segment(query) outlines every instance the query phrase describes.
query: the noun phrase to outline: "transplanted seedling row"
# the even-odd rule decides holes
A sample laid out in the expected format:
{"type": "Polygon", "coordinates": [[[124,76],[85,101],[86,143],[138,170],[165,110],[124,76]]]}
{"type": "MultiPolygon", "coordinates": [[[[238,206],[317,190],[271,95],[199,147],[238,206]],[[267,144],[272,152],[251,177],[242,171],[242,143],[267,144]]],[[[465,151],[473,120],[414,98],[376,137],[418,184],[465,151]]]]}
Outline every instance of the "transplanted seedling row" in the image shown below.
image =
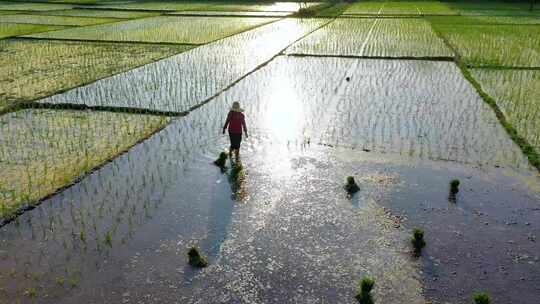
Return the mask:
{"type": "Polygon", "coordinates": [[[38,2],[33,3],[13,2],[6,2],[2,1],[0,4],[0,10],[7,10],[30,11],[47,11],[54,10],[69,9],[74,6],[69,4],[47,3],[36,3],[38,2]]]}
{"type": "Polygon", "coordinates": [[[62,16],[85,17],[113,18],[127,19],[148,17],[160,15],[160,12],[153,12],[131,11],[114,10],[98,9],[70,9],[68,10],[58,10],[42,12],[39,12],[39,14],[46,15],[62,16]]]}
{"type": "Polygon", "coordinates": [[[383,57],[453,57],[451,50],[445,46],[444,42],[433,32],[429,23],[421,19],[397,19],[367,18],[355,19],[348,18],[346,19],[338,19],[296,43],[285,51],[289,54],[312,54],[319,55],[383,57]]]}
{"type": "Polygon", "coordinates": [[[195,2],[185,1],[179,2],[161,1],[155,1],[153,2],[138,2],[115,4],[103,4],[98,6],[101,8],[129,9],[142,10],[176,11],[244,11],[289,12],[296,12],[302,7],[307,7],[319,4],[317,3],[275,2],[266,4],[243,2],[235,2],[213,1],[195,2]]]}
{"type": "Polygon", "coordinates": [[[529,11],[529,3],[523,2],[484,1],[359,1],[350,6],[345,13],[347,15],[378,15],[382,16],[401,15],[453,15],[482,14],[527,15],[531,15],[536,13],[529,11]]]}
{"type": "Polygon", "coordinates": [[[435,30],[453,47],[464,62],[469,65],[476,66],[500,66],[523,67],[540,67],[540,26],[518,25],[485,25],[455,24],[439,23],[437,18],[432,24],[435,30]]]}
{"type": "Polygon", "coordinates": [[[114,74],[166,57],[176,54],[191,48],[183,45],[174,46],[160,45],[141,45],[118,43],[92,43],[88,42],[10,39],[0,41],[0,100],[0,112],[4,110],[9,106],[22,101],[27,101],[53,94],[59,91],[82,85],[89,82],[114,74]]]}
{"type": "Polygon", "coordinates": [[[518,70],[484,69],[470,69],[471,73],[481,86],[484,91],[493,98],[504,113],[509,122],[517,131],[519,135],[523,137],[534,147],[536,151],[540,151],[540,70],[518,70]]]}
{"type": "Polygon", "coordinates": [[[294,19],[286,19],[271,23],[221,40],[216,42],[200,46],[188,52],[117,75],[43,100],[50,103],[73,103],[94,106],[128,107],[163,111],[182,112],[200,104],[210,98],[262,64],[268,61],[293,42],[326,23],[330,20],[317,18],[304,20],[294,19]]]}
{"type": "Polygon", "coordinates": [[[81,18],[65,16],[47,16],[43,15],[21,14],[15,14],[11,15],[0,15],[0,22],[10,23],[33,24],[55,25],[72,26],[82,26],[91,25],[114,22],[119,21],[118,19],[110,18],[81,18]]]}
{"type": "Polygon", "coordinates": [[[65,26],[51,25],[32,24],[6,23],[0,22],[0,39],[10,37],[29,34],[34,33],[44,32],[58,30],[66,28],[65,26]]]}
{"type": "Polygon", "coordinates": [[[168,119],[157,116],[147,116],[101,112],[34,110],[24,110],[0,116],[0,133],[2,134],[0,148],[0,179],[2,183],[0,190],[0,217],[8,216],[24,203],[31,203],[67,185],[83,173],[88,172],[105,161],[130,147],[166,124],[168,119]]]}
{"type": "Polygon", "coordinates": [[[205,43],[237,33],[278,19],[268,18],[248,18],[240,17],[236,18],[216,17],[189,17],[161,16],[159,17],[149,18],[92,26],[78,28],[74,28],[62,31],[31,35],[29,37],[43,38],[64,39],[116,41],[126,41],[172,43],[181,43],[200,44],[205,43]]]}

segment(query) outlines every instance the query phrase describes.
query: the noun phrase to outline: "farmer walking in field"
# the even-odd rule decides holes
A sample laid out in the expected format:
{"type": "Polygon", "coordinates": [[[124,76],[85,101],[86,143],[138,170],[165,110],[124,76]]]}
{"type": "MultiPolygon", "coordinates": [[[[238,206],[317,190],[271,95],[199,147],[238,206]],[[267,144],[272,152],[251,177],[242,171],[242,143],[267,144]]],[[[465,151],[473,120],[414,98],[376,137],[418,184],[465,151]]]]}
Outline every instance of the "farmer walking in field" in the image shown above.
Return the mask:
{"type": "Polygon", "coordinates": [[[245,134],[246,138],[249,138],[245,121],[245,117],[241,108],[239,102],[234,102],[231,109],[228,114],[226,121],[223,127],[222,133],[225,134],[225,130],[228,128],[229,135],[230,141],[230,148],[229,155],[232,157],[233,150],[235,152],[237,160],[239,157],[239,152],[242,139],[242,129],[245,134]]]}

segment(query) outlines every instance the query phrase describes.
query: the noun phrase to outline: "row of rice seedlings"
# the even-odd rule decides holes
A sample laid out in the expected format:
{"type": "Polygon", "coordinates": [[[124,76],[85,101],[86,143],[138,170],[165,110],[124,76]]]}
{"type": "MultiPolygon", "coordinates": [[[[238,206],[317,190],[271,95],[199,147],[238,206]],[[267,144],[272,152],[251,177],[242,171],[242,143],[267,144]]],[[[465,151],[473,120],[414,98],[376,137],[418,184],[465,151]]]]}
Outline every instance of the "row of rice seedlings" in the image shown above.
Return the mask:
{"type": "Polygon", "coordinates": [[[379,19],[373,30],[373,32],[367,42],[363,55],[370,56],[397,57],[452,57],[453,53],[434,32],[428,22],[422,19],[379,19]]]}
{"type": "Polygon", "coordinates": [[[306,54],[329,55],[354,55],[361,56],[363,53],[363,49],[365,42],[370,36],[370,31],[373,27],[377,19],[339,19],[339,18],[297,42],[289,47],[285,52],[288,54],[306,54]]]}
{"type": "Polygon", "coordinates": [[[276,20],[269,18],[246,18],[240,17],[236,18],[214,17],[187,17],[161,16],[156,17],[92,26],[68,29],[63,31],[45,33],[29,36],[40,38],[69,39],[97,40],[110,41],[127,41],[148,42],[171,43],[183,43],[200,44],[205,43],[276,20]]]}
{"type": "Polygon", "coordinates": [[[437,16],[435,17],[427,17],[430,22],[439,25],[455,25],[459,24],[468,25],[483,25],[518,24],[540,24],[540,18],[536,17],[528,16],[437,16]]]}
{"type": "Polygon", "coordinates": [[[55,10],[53,11],[39,12],[39,14],[46,15],[63,16],[82,17],[105,18],[113,18],[126,19],[141,18],[155,16],[162,14],[159,12],[153,12],[131,11],[112,10],[98,9],[90,9],[86,8],[84,9],[55,10]]]}
{"type": "Polygon", "coordinates": [[[384,7],[385,1],[360,1],[352,4],[344,13],[347,14],[371,14],[369,15],[379,14],[382,10],[383,5],[384,7]]]}
{"type": "MultiPolygon", "coordinates": [[[[145,150],[143,159],[129,157],[129,153],[117,159],[112,163],[87,178],[75,187],[68,189],[61,194],[52,198],[45,208],[40,208],[24,215],[19,224],[9,226],[7,230],[7,242],[3,243],[10,252],[29,253],[19,257],[12,253],[6,256],[8,265],[15,265],[15,269],[41,269],[48,279],[43,281],[41,285],[50,286],[57,285],[67,288],[74,288],[67,284],[68,275],[62,269],[80,269],[77,276],[77,282],[85,280],[85,275],[106,267],[102,259],[116,248],[131,239],[137,229],[151,218],[161,203],[161,199],[171,182],[175,183],[182,178],[177,175],[180,170],[170,170],[179,160],[179,156],[193,150],[193,145],[202,138],[197,136],[186,138],[187,142],[178,143],[178,133],[188,129],[198,130],[191,122],[171,128],[167,128],[149,143],[145,142],[136,148],[145,150]],[[44,258],[36,259],[34,253],[24,248],[30,243],[16,241],[21,239],[32,240],[31,244],[38,242],[46,245],[40,246],[44,258]],[[157,142],[163,150],[154,148],[157,142]],[[8,233],[17,233],[22,235],[13,236],[8,233]]],[[[33,286],[31,281],[19,275],[20,271],[10,280],[17,279],[18,286],[33,286]]],[[[191,131],[186,131],[187,136],[191,131]]]]}
{"type": "Polygon", "coordinates": [[[493,97],[497,104],[501,109],[510,123],[517,131],[524,138],[538,151],[540,151],[540,70],[516,70],[484,69],[470,69],[471,73],[475,79],[479,82],[483,90],[489,95],[493,97]]]}
{"type": "Polygon", "coordinates": [[[89,171],[106,160],[131,146],[164,125],[169,120],[156,116],[143,116],[100,112],[96,113],[88,112],[40,110],[24,110],[1,116],[2,142],[0,150],[2,189],[0,196],[1,216],[8,215],[24,203],[31,203],[47,195],[68,184],[81,174],[89,171]]]}
{"type": "Polygon", "coordinates": [[[237,4],[233,3],[224,3],[213,5],[207,9],[209,10],[226,11],[249,11],[272,12],[296,12],[303,9],[318,5],[320,3],[314,2],[274,2],[270,4],[257,4],[241,3],[237,4]]]}
{"type": "Polygon", "coordinates": [[[499,25],[495,26],[485,25],[448,25],[433,23],[434,27],[457,51],[465,63],[475,66],[494,66],[498,65],[502,66],[525,67],[540,67],[540,27],[536,26],[518,25],[499,25]]]}
{"type": "Polygon", "coordinates": [[[44,32],[58,30],[66,28],[65,26],[52,25],[30,24],[6,23],[0,22],[0,39],[5,38],[16,36],[24,35],[34,33],[44,32]]]}
{"type": "Polygon", "coordinates": [[[172,12],[167,15],[176,15],[180,16],[184,15],[189,16],[225,16],[248,17],[284,17],[293,13],[289,12],[282,12],[250,11],[181,11],[177,12],[172,12]]]}
{"type": "Polygon", "coordinates": [[[269,60],[291,43],[329,21],[324,19],[311,19],[307,20],[287,19],[276,22],[209,44],[194,49],[188,52],[121,74],[42,100],[51,103],[72,103],[92,105],[126,107],[179,112],[185,111],[211,97],[238,79],[269,60]]]}
{"type": "Polygon", "coordinates": [[[495,10],[482,9],[478,10],[471,10],[461,11],[459,15],[466,16],[504,16],[525,17],[536,17],[540,16],[540,11],[520,10],[495,10]]]}
{"type": "Polygon", "coordinates": [[[454,15],[460,13],[452,7],[451,3],[447,2],[431,1],[420,1],[414,2],[422,15],[454,15]]]}
{"type": "Polygon", "coordinates": [[[432,30],[428,22],[421,19],[359,19],[349,18],[347,19],[338,19],[321,29],[308,36],[287,49],[286,53],[329,55],[344,55],[380,57],[452,57],[452,52],[432,30]]]}
{"type": "Polygon", "coordinates": [[[516,1],[490,1],[487,0],[483,1],[458,1],[446,2],[450,5],[455,9],[461,12],[469,11],[474,10],[501,10],[505,11],[514,10],[528,10],[530,7],[530,3],[527,1],[522,2],[516,1]]]}
{"type": "Polygon", "coordinates": [[[132,10],[148,10],[171,11],[196,10],[206,10],[216,3],[209,1],[200,2],[194,1],[184,1],[180,2],[164,1],[146,1],[144,2],[118,3],[103,3],[99,5],[99,9],[103,9],[111,8],[115,9],[132,10]]]}
{"type": "Polygon", "coordinates": [[[0,2],[0,10],[5,10],[28,11],[47,11],[54,10],[69,9],[73,7],[73,5],[67,4],[43,3],[32,3],[10,2],[0,2]]]}
{"type": "Polygon", "coordinates": [[[132,9],[141,10],[181,11],[253,11],[259,11],[292,12],[296,12],[302,7],[307,7],[319,4],[317,3],[307,3],[285,2],[276,2],[265,4],[241,2],[220,2],[216,1],[200,2],[191,2],[187,1],[179,2],[156,2],[139,2],[115,4],[100,4],[100,8],[132,9]]]}
{"type": "Polygon", "coordinates": [[[6,107],[20,101],[26,101],[50,95],[59,91],[82,85],[95,80],[114,74],[166,57],[176,54],[191,48],[187,46],[147,45],[140,45],[116,43],[90,43],[70,41],[26,40],[9,39],[0,41],[0,90],[0,112],[6,107]]]}
{"type": "Polygon", "coordinates": [[[380,13],[382,15],[417,15],[421,13],[417,6],[418,2],[398,1],[400,2],[386,1],[380,13]]]}
{"type": "Polygon", "coordinates": [[[93,25],[98,24],[109,23],[118,21],[118,19],[110,18],[81,18],[65,16],[47,16],[43,15],[21,14],[15,14],[11,15],[2,15],[0,18],[0,22],[10,23],[31,24],[55,25],[72,26],[78,26],[93,25]]]}

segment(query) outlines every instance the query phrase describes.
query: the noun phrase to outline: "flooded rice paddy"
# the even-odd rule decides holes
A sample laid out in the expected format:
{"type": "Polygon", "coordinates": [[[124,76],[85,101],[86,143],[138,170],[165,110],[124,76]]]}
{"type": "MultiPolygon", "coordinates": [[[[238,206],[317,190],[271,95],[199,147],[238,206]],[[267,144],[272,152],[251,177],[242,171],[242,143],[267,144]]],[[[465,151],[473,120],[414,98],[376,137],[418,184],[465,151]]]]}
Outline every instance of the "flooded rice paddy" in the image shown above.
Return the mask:
{"type": "Polygon", "coordinates": [[[320,27],[331,20],[323,19],[311,19],[305,20],[287,19],[279,21],[206,45],[194,49],[182,54],[120,74],[86,86],[74,89],[63,94],[49,97],[40,101],[50,103],[68,103],[83,104],[91,106],[105,106],[124,107],[179,112],[186,111],[213,96],[260,65],[267,62],[292,43],[320,27]]]}
{"type": "Polygon", "coordinates": [[[180,53],[193,47],[184,45],[139,45],[120,43],[92,43],[75,41],[34,40],[14,38],[0,40],[0,64],[2,72],[0,76],[0,111],[11,105],[32,100],[88,83],[115,74],[120,73],[157,60],[180,53]]]}
{"type": "Polygon", "coordinates": [[[236,18],[218,17],[192,17],[159,16],[157,17],[146,18],[108,24],[68,29],[61,31],[50,32],[32,35],[29,37],[40,38],[65,39],[112,41],[153,42],[169,43],[200,44],[207,43],[257,26],[277,20],[270,18],[256,18],[240,17],[236,18]]]}
{"type": "Polygon", "coordinates": [[[377,19],[367,18],[345,18],[334,21],[327,26],[290,47],[286,52],[293,53],[320,55],[358,56],[373,57],[452,57],[452,53],[440,38],[439,39],[425,20],[412,18],[405,19],[381,18],[377,19]]]}
{"type": "MultiPolygon", "coordinates": [[[[290,3],[262,4],[158,1],[99,4],[71,10],[61,5],[35,14],[113,18],[111,26],[138,25],[127,43],[15,38],[0,41],[1,67],[10,76],[0,83],[0,105],[20,101],[23,108],[7,107],[0,120],[0,214],[11,203],[31,208],[0,227],[0,303],[354,303],[359,280],[366,275],[375,278],[374,303],[453,304],[471,303],[473,292],[486,291],[495,303],[537,304],[540,297],[540,178],[533,157],[500,120],[508,120],[527,144],[537,147],[537,52],[534,40],[518,45],[536,30],[534,11],[526,13],[523,5],[500,2],[485,4],[429,1],[417,2],[360,2],[348,6],[346,18],[271,18],[290,14],[309,5],[290,3]],[[233,179],[231,159],[223,172],[212,163],[230,143],[220,131],[233,101],[240,101],[247,119],[250,138],[244,138],[240,160],[244,168],[238,180],[233,179]],[[186,252],[193,245],[208,257],[209,267],[199,270],[189,266],[186,252]],[[423,228],[427,245],[420,256],[415,256],[410,242],[413,228],[423,228]],[[361,190],[350,197],[343,188],[346,176],[354,176],[361,190]],[[197,31],[168,30],[168,20],[180,21],[197,31]],[[459,179],[459,192],[451,194],[448,182],[459,179]],[[131,61],[125,54],[133,51],[142,54],[140,62],[131,61]],[[152,44],[140,44],[141,33],[152,34],[152,44]],[[518,34],[507,40],[511,28],[518,34]],[[32,59],[23,65],[25,53],[32,59]],[[440,16],[466,14],[479,16],[440,16]]],[[[103,25],[65,29],[46,34],[75,33],[69,39],[82,40],[122,34],[103,25]],[[95,28],[100,28],[101,37],[84,36],[95,28]]],[[[42,4],[17,3],[14,8],[43,10],[42,4]]]]}

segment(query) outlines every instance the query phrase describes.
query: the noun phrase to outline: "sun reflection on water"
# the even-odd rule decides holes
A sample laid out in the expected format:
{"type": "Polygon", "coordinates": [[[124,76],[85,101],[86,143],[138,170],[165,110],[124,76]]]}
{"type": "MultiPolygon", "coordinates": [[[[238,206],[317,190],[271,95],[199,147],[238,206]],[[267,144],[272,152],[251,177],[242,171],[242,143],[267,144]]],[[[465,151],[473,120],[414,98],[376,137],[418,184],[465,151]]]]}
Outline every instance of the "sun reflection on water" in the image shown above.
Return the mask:
{"type": "Polygon", "coordinates": [[[305,134],[303,124],[305,120],[304,108],[297,94],[296,89],[292,84],[292,80],[287,77],[274,77],[269,85],[269,94],[265,94],[263,98],[268,99],[264,102],[267,106],[264,116],[264,126],[269,136],[280,141],[284,141],[288,142],[295,141],[302,138],[305,134]]]}

